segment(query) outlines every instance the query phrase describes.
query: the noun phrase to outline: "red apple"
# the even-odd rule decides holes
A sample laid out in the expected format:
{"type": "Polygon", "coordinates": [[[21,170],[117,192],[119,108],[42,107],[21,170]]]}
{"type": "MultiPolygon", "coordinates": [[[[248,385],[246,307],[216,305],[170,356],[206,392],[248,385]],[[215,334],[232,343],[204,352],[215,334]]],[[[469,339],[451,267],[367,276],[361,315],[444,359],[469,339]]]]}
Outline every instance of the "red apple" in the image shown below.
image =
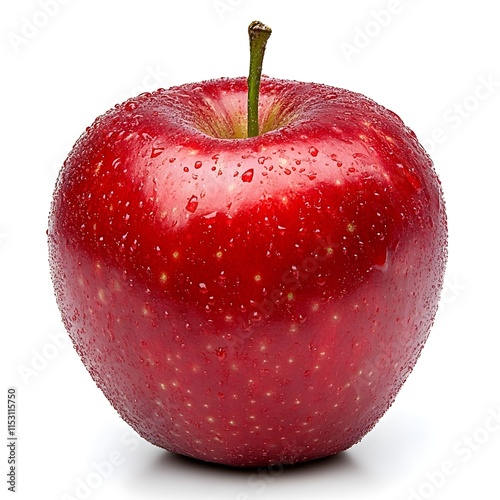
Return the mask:
{"type": "Polygon", "coordinates": [[[446,260],[446,220],[441,188],[430,158],[398,116],[360,94],[324,85],[264,78],[260,86],[259,135],[247,138],[247,79],[237,77],[184,85],[141,95],[115,107],[96,120],[77,141],[58,178],[49,223],[50,266],[58,304],[71,339],[93,379],[125,421],[150,442],[171,451],[208,461],[237,466],[294,463],[331,455],[351,447],[369,431],[390,406],[421,352],[436,313],[446,260]]]}

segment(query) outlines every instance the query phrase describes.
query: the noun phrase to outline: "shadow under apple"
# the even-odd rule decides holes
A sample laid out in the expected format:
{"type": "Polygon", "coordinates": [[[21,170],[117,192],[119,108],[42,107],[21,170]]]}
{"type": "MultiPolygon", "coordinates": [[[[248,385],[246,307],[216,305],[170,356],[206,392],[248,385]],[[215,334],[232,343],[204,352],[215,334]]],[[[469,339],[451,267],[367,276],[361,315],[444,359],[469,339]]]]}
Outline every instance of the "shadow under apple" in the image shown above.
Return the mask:
{"type": "Polygon", "coordinates": [[[139,472],[130,474],[127,486],[130,490],[140,491],[144,498],[152,498],[162,493],[174,498],[181,497],[186,500],[191,498],[249,500],[255,498],[265,498],[269,494],[287,495],[287,498],[293,498],[301,491],[300,498],[316,488],[312,485],[319,481],[323,490],[325,481],[339,483],[335,485],[343,490],[348,491],[355,482],[369,480],[370,474],[363,470],[349,451],[328,457],[293,465],[284,465],[276,464],[268,467],[250,468],[239,468],[206,462],[161,450],[158,456],[139,472]]]}
{"type": "Polygon", "coordinates": [[[371,432],[361,442],[344,452],[328,457],[293,465],[277,465],[254,468],[237,468],[203,461],[157,449],[153,457],[149,452],[147,460],[142,461],[142,467],[137,463],[127,473],[126,488],[139,492],[146,498],[154,498],[158,495],[187,499],[191,498],[245,500],[285,497],[289,499],[313,497],[315,492],[328,491],[330,497],[351,497],[371,491],[372,498],[379,498],[375,494],[383,494],[396,488],[406,486],[428,444],[429,430],[421,419],[402,410],[402,412],[389,412],[378,425],[376,432],[371,432]]]}

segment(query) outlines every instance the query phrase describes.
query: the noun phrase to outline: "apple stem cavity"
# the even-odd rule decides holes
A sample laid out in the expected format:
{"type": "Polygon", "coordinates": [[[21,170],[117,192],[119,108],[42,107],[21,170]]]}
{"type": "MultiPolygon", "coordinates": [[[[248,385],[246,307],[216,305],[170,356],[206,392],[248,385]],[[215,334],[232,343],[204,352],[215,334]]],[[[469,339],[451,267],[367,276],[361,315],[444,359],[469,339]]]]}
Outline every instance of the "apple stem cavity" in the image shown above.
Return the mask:
{"type": "Polygon", "coordinates": [[[260,83],[262,71],[262,67],[266,44],[272,32],[270,28],[259,21],[253,21],[248,28],[250,44],[250,64],[248,80],[248,120],[247,133],[248,137],[254,137],[259,135],[259,122],[258,118],[259,96],[260,83]]]}

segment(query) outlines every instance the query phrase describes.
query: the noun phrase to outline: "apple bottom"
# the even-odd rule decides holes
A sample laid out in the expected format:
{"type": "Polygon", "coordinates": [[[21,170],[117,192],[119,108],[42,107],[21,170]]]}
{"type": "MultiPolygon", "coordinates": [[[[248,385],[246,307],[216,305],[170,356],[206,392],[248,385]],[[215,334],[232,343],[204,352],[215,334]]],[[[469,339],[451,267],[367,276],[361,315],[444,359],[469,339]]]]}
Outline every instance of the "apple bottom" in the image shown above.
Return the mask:
{"type": "Polygon", "coordinates": [[[263,320],[244,330],[236,320],[232,334],[219,334],[199,313],[184,306],[166,303],[164,295],[152,293],[145,284],[106,265],[75,257],[66,281],[81,284],[70,298],[70,286],[60,296],[65,304],[76,304],[76,309],[63,311],[72,340],[94,380],[125,421],[150,442],[173,452],[212,462],[250,467],[274,464],[291,464],[331,455],[349,448],[363,437],[386,411],[415,363],[428,333],[436,306],[426,307],[423,302],[437,303],[436,291],[421,284],[422,274],[410,270],[426,268],[411,249],[399,249],[388,266],[372,269],[366,281],[336,300],[323,301],[313,295],[304,299],[310,312],[302,322],[263,320]],[[417,263],[408,269],[408,261],[417,263]]]}

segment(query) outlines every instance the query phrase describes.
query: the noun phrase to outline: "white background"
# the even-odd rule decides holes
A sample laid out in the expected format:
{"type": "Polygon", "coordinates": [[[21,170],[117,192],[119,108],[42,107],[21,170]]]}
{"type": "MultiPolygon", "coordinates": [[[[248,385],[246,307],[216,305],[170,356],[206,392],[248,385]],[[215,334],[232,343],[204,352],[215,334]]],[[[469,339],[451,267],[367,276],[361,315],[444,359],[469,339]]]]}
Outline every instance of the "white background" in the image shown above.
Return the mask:
{"type": "MultiPolygon", "coordinates": [[[[18,499],[119,498],[123,500],[181,498],[248,500],[307,498],[379,500],[500,498],[500,423],[494,424],[492,415],[500,413],[498,297],[498,228],[500,112],[500,32],[493,0],[458,1],[405,0],[309,1],[231,0],[106,0],[48,0],[45,15],[42,0],[2,2],[0,18],[1,94],[0,232],[2,365],[5,396],[8,385],[18,387],[18,499]],[[364,440],[340,456],[294,468],[269,472],[236,471],[189,461],[164,452],[139,438],[118,416],[91,380],[66,337],[53,296],[48,268],[45,232],[51,194],[59,167],[85,126],[116,103],[143,91],[222,76],[244,76],[248,68],[246,25],[257,18],[273,27],[263,71],[276,77],[325,83],[364,93],[399,114],[428,147],[443,184],[449,218],[449,262],[440,312],[423,355],[392,408],[364,440]],[[102,469],[104,462],[114,462],[113,470],[102,469]],[[80,485],[91,482],[89,492],[80,485]]],[[[0,455],[6,473],[7,447],[0,455]]]]}

